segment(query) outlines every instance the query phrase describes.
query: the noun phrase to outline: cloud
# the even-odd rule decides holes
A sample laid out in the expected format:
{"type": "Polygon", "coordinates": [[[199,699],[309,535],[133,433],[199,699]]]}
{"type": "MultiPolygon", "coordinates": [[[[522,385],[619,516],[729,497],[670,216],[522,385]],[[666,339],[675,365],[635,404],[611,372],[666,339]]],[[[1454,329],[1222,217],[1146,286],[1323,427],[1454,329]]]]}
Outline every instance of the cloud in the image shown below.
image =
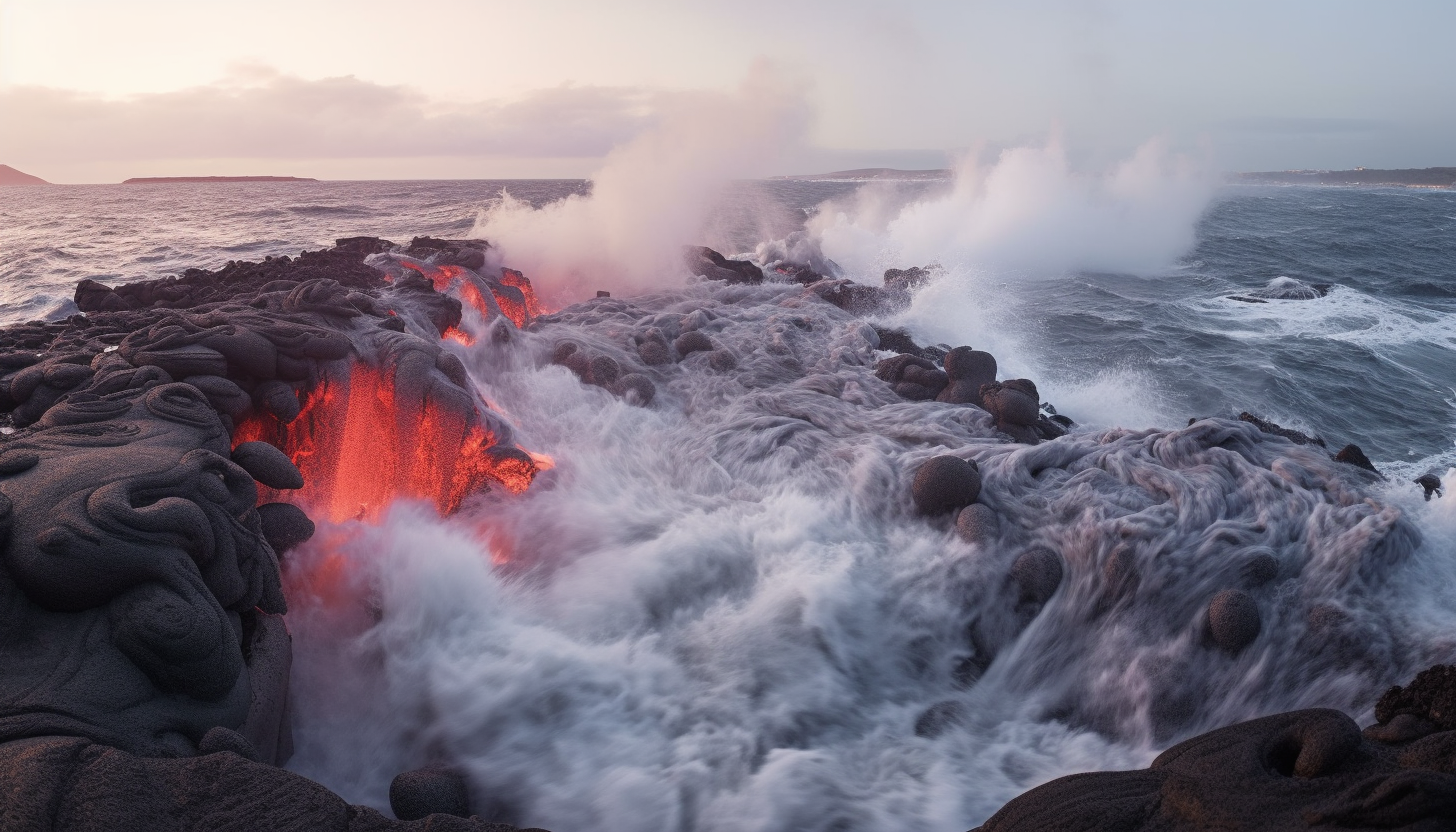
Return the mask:
{"type": "Polygon", "coordinates": [[[46,87],[0,88],[0,157],[30,164],[209,158],[368,158],[462,156],[533,157],[599,157],[652,124],[662,93],[633,88],[565,85],[536,91],[511,101],[449,102],[434,100],[409,87],[381,85],[350,76],[310,80],[247,66],[216,83],[177,91],[111,99],[46,87]]]}

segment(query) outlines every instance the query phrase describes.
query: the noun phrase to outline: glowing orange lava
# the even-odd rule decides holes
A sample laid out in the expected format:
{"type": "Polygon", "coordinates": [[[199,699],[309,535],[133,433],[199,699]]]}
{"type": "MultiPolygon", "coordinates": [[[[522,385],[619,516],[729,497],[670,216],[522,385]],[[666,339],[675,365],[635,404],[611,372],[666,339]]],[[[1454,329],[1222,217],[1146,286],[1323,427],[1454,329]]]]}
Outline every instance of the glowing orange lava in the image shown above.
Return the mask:
{"type": "Polygon", "coordinates": [[[530,282],[522,272],[507,268],[502,268],[501,283],[519,289],[525,297],[525,311],[529,316],[534,317],[544,314],[545,310],[536,295],[530,282]]]}
{"type": "Polygon", "coordinates": [[[465,414],[426,395],[423,401],[397,401],[394,379],[380,369],[355,362],[346,380],[327,376],[306,396],[300,416],[286,426],[267,413],[255,412],[239,422],[234,434],[234,444],[252,440],[268,441],[285,451],[304,474],[304,489],[279,494],[260,485],[260,499],[297,502],[312,513],[337,523],[349,519],[375,520],[396,497],[431,500],[442,515],[454,512],[466,497],[492,481],[517,494],[527,488],[539,469],[531,456],[518,448],[498,445],[495,437],[465,414]]]}
{"type": "Polygon", "coordinates": [[[494,316],[489,304],[473,281],[466,280],[459,284],[459,293],[462,301],[475,309],[484,319],[489,320],[494,316]]]}
{"type": "Polygon", "coordinates": [[[474,346],[476,342],[476,338],[464,331],[452,326],[446,329],[442,336],[443,339],[450,340],[467,347],[474,346]]]}

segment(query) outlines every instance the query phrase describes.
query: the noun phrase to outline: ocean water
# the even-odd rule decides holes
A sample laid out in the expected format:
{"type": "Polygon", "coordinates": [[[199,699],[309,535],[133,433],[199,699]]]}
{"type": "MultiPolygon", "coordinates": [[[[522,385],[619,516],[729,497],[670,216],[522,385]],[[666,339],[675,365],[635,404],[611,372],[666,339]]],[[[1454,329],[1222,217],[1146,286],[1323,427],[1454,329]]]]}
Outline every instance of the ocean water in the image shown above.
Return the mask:
{"type": "MultiPolygon", "coordinates": [[[[736,183],[711,212],[699,240],[736,255],[789,236],[866,283],[887,267],[938,263],[943,273],[885,325],[904,325],[920,340],[991,349],[1007,377],[1033,377],[1045,398],[1080,424],[1071,436],[1033,448],[1004,444],[974,408],[899,401],[872,377],[875,336],[863,323],[786,285],[727,287],[663,274],[650,292],[568,307],[507,344],[451,345],[525,447],[557,461],[522,497],[489,494],[446,520],[417,505],[399,505],[380,525],[328,525],[287,564],[297,753],[289,765],[355,801],[386,808],[389,778],[407,767],[446,761],[469,774],[477,811],[511,823],[569,830],[966,830],[1036,783],[1075,771],[1139,767],[1176,740],[1230,722],[1297,707],[1334,706],[1366,720],[1376,694],[1428,664],[1456,659],[1456,498],[1423,502],[1412,477],[1456,465],[1456,192],[1236,187],[1123,205],[1126,223],[1087,230],[1074,200],[1036,209],[1019,227],[984,223],[957,237],[936,230],[965,205],[947,185],[776,181],[736,183]],[[654,407],[634,408],[545,360],[561,339],[630,362],[627,335],[699,329],[738,358],[733,371],[713,370],[701,354],[657,372],[654,407]],[[918,461],[948,451],[979,462],[1000,531],[976,544],[909,510],[908,481],[918,461]],[[1250,426],[1188,420],[1246,411],[1365,450],[1388,477],[1377,482],[1334,467],[1321,450],[1260,441],[1250,426]],[[1206,599],[1224,588],[1247,588],[1261,609],[1261,636],[1236,657],[1208,647],[1202,636],[1206,599]],[[1056,550],[1065,571],[1055,596],[1029,606],[1006,576],[1032,546],[1056,550]],[[1120,271],[1087,240],[1177,255],[1161,266],[1120,271]],[[1273,561],[1273,580],[1249,583],[1248,566],[1273,561]]],[[[75,280],[125,281],[314,247],[349,234],[462,236],[489,225],[502,188],[534,207],[585,190],[578,182],[452,182],[8,189],[0,206],[0,290],[5,322],[63,315],[75,280]]]]}

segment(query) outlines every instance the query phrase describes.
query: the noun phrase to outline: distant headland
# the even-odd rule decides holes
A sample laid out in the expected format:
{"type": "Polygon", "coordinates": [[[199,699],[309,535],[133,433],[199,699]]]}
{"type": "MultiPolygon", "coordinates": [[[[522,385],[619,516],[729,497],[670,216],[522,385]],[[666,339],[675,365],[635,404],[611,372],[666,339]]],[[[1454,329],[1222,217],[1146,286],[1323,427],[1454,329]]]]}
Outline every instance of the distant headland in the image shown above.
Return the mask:
{"type": "Polygon", "coordinates": [[[1389,186],[1450,189],[1456,188],[1456,167],[1436,167],[1420,169],[1370,169],[1361,167],[1350,170],[1331,171],[1327,170],[1295,170],[1239,173],[1231,176],[1229,181],[1240,184],[1286,184],[1346,186],[1389,186]]]}
{"type": "Polygon", "coordinates": [[[906,170],[886,168],[866,168],[818,174],[777,176],[769,178],[776,180],[817,181],[868,181],[877,180],[900,181],[928,181],[953,179],[953,170],[945,169],[921,170],[906,170]]]}
{"type": "Polygon", "coordinates": [[[7,165],[0,164],[0,186],[48,185],[50,183],[43,179],[17,170],[7,165]]]}
{"type": "Polygon", "coordinates": [[[218,183],[249,182],[313,182],[318,180],[313,178],[282,176],[184,176],[180,177],[138,177],[125,180],[121,183],[127,185],[146,184],[218,183]]]}

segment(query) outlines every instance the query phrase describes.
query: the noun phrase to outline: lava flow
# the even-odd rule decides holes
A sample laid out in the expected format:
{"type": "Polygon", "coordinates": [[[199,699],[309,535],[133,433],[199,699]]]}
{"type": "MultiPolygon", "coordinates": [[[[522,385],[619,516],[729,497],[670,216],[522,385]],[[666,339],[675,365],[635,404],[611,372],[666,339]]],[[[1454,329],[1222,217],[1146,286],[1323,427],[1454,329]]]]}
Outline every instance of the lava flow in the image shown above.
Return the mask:
{"type": "Polygon", "coordinates": [[[285,495],[265,493],[263,499],[287,499],[332,522],[353,519],[375,520],[397,498],[430,500],[442,514],[453,513],[467,496],[494,481],[515,494],[527,489],[539,468],[525,451],[502,444],[470,414],[427,395],[420,401],[398,401],[392,373],[356,362],[345,379],[328,375],[307,394],[299,417],[285,425],[268,413],[255,412],[240,422],[234,434],[234,444],[259,439],[273,444],[285,451],[304,474],[305,488],[285,495]]]}

